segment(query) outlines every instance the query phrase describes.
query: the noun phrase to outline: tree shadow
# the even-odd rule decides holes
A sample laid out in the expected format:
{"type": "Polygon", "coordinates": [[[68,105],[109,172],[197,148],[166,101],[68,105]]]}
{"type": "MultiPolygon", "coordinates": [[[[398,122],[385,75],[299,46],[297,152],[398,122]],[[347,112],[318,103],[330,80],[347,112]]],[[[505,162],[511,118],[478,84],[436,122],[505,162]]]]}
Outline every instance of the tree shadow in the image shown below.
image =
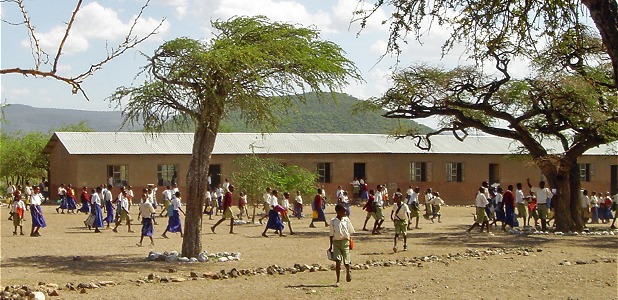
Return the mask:
{"type": "Polygon", "coordinates": [[[99,274],[102,272],[144,272],[161,266],[161,262],[153,262],[149,261],[145,258],[129,257],[121,255],[111,255],[81,256],[78,258],[73,257],[50,255],[38,255],[34,256],[28,256],[22,257],[18,260],[3,261],[3,268],[9,269],[23,267],[23,262],[26,261],[34,268],[56,273],[64,273],[74,275],[86,275],[99,274]]]}

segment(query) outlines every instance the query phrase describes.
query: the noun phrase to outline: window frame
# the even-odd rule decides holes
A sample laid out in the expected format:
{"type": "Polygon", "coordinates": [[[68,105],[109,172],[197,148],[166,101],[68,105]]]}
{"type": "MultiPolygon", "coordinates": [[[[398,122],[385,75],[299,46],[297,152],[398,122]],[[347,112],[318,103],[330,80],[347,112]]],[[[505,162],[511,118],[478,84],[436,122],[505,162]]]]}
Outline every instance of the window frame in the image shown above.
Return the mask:
{"type": "Polygon", "coordinates": [[[332,163],[330,162],[317,162],[316,165],[317,181],[320,183],[332,183],[332,163]]]}
{"type": "Polygon", "coordinates": [[[112,187],[121,187],[129,185],[129,164],[121,164],[119,165],[107,165],[107,175],[106,177],[109,185],[109,178],[112,177],[112,187]]]}
{"type": "Polygon", "coordinates": [[[463,182],[464,180],[464,166],[463,162],[447,162],[446,165],[446,181],[449,182],[463,182]]]}
{"type": "Polygon", "coordinates": [[[415,182],[426,182],[427,180],[427,163],[425,162],[411,161],[410,164],[410,181],[415,182]]]}
{"type": "Polygon", "coordinates": [[[178,164],[157,164],[157,186],[172,186],[177,183],[178,177],[178,164]],[[172,167],[171,169],[170,171],[170,167],[172,167]]]}

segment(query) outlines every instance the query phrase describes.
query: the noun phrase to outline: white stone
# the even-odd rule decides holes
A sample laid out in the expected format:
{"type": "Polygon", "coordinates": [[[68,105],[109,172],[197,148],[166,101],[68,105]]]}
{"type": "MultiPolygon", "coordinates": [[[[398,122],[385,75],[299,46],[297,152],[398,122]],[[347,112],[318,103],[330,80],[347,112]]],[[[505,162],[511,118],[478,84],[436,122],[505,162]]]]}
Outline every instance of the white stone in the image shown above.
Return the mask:
{"type": "Polygon", "coordinates": [[[45,300],[46,298],[44,293],[42,292],[38,292],[38,291],[36,292],[32,292],[30,299],[39,300],[45,300]]]}
{"type": "Polygon", "coordinates": [[[178,257],[178,261],[181,262],[189,262],[190,260],[189,258],[185,257],[178,257]]]}
{"type": "Polygon", "coordinates": [[[228,261],[228,258],[226,257],[220,257],[219,260],[219,262],[224,262],[228,261]]]}

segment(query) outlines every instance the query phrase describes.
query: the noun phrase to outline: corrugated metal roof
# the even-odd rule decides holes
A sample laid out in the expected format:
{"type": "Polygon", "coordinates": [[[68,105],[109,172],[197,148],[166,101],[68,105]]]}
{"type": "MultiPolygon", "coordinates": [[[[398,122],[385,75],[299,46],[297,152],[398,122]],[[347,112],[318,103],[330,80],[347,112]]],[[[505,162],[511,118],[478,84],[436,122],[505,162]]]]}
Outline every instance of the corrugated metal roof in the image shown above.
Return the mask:
{"type": "MultiPolygon", "coordinates": [[[[288,133],[273,133],[269,134],[249,133],[218,133],[213,154],[251,154],[253,150],[257,154],[334,154],[391,153],[408,154],[423,153],[446,154],[515,154],[520,144],[512,140],[493,136],[469,136],[462,142],[449,135],[440,135],[432,137],[432,148],[428,151],[419,149],[413,139],[396,139],[387,135],[371,134],[288,133]]],[[[191,154],[194,133],[167,133],[153,134],[137,132],[55,132],[44,151],[48,153],[60,141],[71,154],[102,154],[106,155],[121,154],[191,154]]],[[[586,155],[618,155],[618,142],[593,148],[586,152],[586,155]]],[[[558,143],[547,141],[545,146],[551,149],[560,149],[558,143]]]]}

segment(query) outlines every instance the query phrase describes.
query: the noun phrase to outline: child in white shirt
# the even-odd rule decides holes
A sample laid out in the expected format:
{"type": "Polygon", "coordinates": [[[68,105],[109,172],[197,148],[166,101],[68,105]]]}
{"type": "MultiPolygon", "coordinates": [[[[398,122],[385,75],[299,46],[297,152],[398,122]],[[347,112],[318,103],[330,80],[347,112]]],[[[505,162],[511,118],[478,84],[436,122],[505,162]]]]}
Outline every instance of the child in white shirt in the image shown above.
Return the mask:
{"type": "Polygon", "coordinates": [[[11,205],[11,208],[13,219],[14,230],[13,235],[17,235],[17,227],[19,227],[20,231],[20,235],[24,235],[23,230],[23,225],[22,227],[24,217],[24,213],[26,206],[22,199],[16,198],[11,205]]]}
{"type": "Polygon", "coordinates": [[[351,282],[350,265],[350,251],[351,235],[355,232],[350,219],[346,215],[345,207],[341,204],[336,204],[335,209],[337,216],[330,221],[330,245],[328,250],[332,252],[332,256],[336,263],[336,276],[337,280],[336,284],[338,287],[340,279],[341,263],[344,263],[346,270],[346,281],[351,282]]]}

